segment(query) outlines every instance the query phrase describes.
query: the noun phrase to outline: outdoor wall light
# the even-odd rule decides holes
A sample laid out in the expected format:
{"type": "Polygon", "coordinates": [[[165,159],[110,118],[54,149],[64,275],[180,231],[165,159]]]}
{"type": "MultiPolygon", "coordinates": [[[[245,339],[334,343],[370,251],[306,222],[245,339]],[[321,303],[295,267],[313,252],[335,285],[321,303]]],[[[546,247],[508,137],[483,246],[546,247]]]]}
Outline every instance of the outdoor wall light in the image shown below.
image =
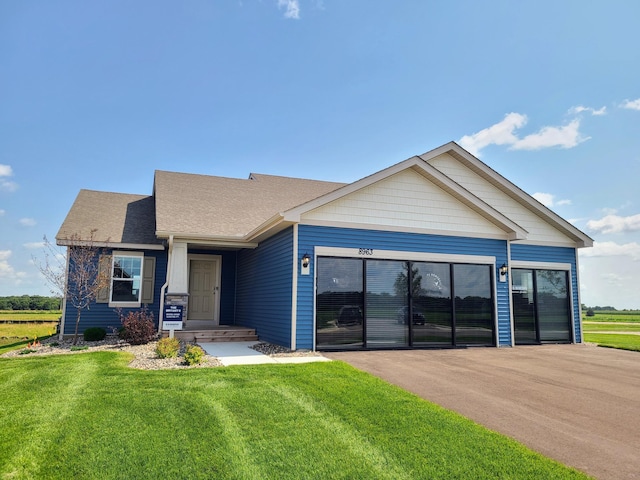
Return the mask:
{"type": "Polygon", "coordinates": [[[507,265],[503,263],[499,270],[500,275],[505,276],[507,275],[508,271],[508,267],[507,265]]]}
{"type": "Polygon", "coordinates": [[[305,253],[302,258],[302,266],[303,268],[307,268],[309,266],[310,262],[310,256],[306,253],[305,253]]]}

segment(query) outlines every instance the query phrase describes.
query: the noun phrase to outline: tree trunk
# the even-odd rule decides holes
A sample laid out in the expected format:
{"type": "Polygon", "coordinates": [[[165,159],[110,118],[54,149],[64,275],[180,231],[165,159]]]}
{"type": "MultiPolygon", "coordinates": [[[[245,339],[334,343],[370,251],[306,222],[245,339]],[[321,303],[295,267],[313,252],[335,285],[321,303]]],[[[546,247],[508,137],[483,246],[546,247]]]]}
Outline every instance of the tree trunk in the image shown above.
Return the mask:
{"type": "Polygon", "coordinates": [[[78,336],[78,331],[81,315],[81,309],[77,307],[77,315],[76,319],[74,335],[72,343],[74,345],[76,345],[78,336]]]}

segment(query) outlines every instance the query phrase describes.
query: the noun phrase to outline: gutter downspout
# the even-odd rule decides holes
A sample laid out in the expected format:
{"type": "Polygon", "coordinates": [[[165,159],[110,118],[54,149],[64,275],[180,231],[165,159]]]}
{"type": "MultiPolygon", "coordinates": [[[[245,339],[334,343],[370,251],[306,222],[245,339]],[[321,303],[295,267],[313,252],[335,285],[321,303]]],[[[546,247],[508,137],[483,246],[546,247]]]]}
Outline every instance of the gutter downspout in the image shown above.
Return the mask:
{"type": "Polygon", "coordinates": [[[169,239],[168,253],[167,262],[167,270],[166,279],[165,283],[161,286],[159,319],[158,332],[162,330],[163,319],[165,298],[167,287],[168,289],[170,275],[171,263],[171,259],[173,247],[173,242],[174,236],[170,234],[169,239]]]}

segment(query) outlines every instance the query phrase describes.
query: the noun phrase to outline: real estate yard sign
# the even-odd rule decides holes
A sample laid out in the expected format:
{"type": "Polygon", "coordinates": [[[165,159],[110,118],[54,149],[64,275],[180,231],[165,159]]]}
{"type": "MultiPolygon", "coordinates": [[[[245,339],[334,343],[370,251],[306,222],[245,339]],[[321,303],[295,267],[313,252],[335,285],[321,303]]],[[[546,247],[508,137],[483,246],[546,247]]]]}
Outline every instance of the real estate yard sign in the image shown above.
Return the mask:
{"type": "Polygon", "coordinates": [[[183,305],[165,305],[164,309],[163,324],[163,330],[182,330],[183,326],[183,305]]]}

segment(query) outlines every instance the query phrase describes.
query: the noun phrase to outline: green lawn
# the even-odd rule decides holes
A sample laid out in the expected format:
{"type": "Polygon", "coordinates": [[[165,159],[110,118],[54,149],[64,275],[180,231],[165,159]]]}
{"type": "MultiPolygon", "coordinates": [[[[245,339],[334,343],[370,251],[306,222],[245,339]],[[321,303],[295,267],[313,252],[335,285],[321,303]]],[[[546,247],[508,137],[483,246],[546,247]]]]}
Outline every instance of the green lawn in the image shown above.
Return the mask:
{"type": "Polygon", "coordinates": [[[519,444],[340,362],[293,365],[267,365],[170,371],[136,371],[125,366],[130,357],[124,353],[98,352],[88,354],[0,359],[0,383],[2,390],[0,445],[0,478],[27,479],[117,479],[278,479],[377,478],[400,479],[588,478],[580,473],[534,453],[519,444]]]}
{"type": "Polygon", "coordinates": [[[583,323],[583,328],[586,333],[593,332],[603,331],[620,332],[640,332],[640,323],[635,324],[623,324],[612,322],[611,323],[605,322],[600,322],[596,323],[583,323]]]}
{"type": "Polygon", "coordinates": [[[589,333],[585,332],[584,337],[584,341],[592,343],[596,343],[600,346],[614,348],[636,351],[640,351],[640,335],[609,334],[605,334],[589,333]]]}

